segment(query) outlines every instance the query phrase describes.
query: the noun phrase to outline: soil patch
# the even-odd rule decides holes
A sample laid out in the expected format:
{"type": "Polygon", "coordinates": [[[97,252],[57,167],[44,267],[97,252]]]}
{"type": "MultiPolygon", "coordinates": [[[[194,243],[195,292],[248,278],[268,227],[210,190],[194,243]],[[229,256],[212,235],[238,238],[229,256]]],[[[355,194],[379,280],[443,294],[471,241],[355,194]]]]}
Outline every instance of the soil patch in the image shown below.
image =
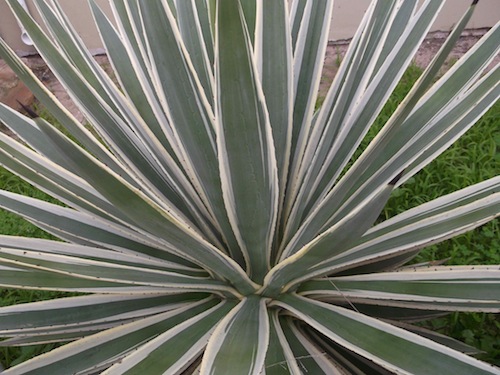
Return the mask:
{"type": "MultiPolygon", "coordinates": [[[[22,105],[29,106],[34,102],[34,97],[4,62],[0,59],[0,101],[18,110],[22,110],[22,105]]],[[[84,120],[82,115],[79,111],[55,76],[40,57],[36,55],[23,58],[25,62],[48,88],[75,117],[80,121],[84,120]]],[[[328,43],[323,75],[320,85],[320,96],[325,96],[328,89],[346,53],[350,40],[341,40],[328,43]]],[[[423,68],[429,63],[447,37],[448,32],[434,32],[429,34],[414,57],[414,63],[423,68]]],[[[474,29],[465,31],[450,55],[443,69],[447,69],[463,55],[486,33],[489,29],[474,29]]],[[[98,62],[109,73],[113,73],[106,55],[100,55],[95,57],[98,62]]],[[[500,61],[498,54],[491,67],[500,61]]],[[[0,125],[1,130],[6,131],[4,126],[0,125]]]]}
{"type": "MultiPolygon", "coordinates": [[[[320,85],[320,97],[325,95],[346,53],[350,40],[330,41],[327,50],[323,76],[320,85]]],[[[417,52],[413,59],[413,63],[424,69],[430,62],[444,42],[449,34],[448,32],[437,31],[429,33],[417,52]]],[[[455,62],[474,46],[477,42],[489,29],[487,28],[473,29],[465,30],[462,34],[454,48],[448,57],[443,67],[443,72],[450,68],[455,62]]],[[[500,55],[497,55],[490,65],[490,68],[500,62],[500,55]]]]}

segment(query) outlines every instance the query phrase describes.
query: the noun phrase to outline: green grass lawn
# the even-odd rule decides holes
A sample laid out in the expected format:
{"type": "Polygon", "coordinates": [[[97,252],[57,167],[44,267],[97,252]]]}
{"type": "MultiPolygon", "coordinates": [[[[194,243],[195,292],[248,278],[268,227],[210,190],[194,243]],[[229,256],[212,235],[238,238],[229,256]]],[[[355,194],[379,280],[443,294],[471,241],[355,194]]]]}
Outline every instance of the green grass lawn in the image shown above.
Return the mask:
{"type": "MultiPolygon", "coordinates": [[[[500,122],[500,103],[497,103],[471,130],[441,156],[403,186],[395,191],[383,213],[385,219],[409,208],[477,182],[498,175],[500,168],[500,134],[498,130],[500,122]]],[[[421,252],[415,261],[420,262],[450,258],[447,264],[500,264],[499,220],[495,220],[475,230],[440,244],[432,246],[421,252]]],[[[493,314],[465,313],[454,313],[445,317],[426,322],[427,326],[463,341],[485,352],[477,357],[500,366],[500,346],[497,339],[500,335],[500,324],[493,314]]],[[[0,210],[0,234],[50,238],[48,234],[13,214],[0,210]]],[[[388,118],[421,72],[418,67],[411,67],[379,117],[378,124],[365,140],[365,144],[388,118]]],[[[0,306],[58,297],[62,293],[14,290],[0,290],[0,306]]],[[[0,362],[5,366],[10,366],[53,348],[54,344],[33,347],[0,349],[0,362]]],[[[51,199],[47,196],[0,167],[0,188],[42,199],[51,199]]]]}

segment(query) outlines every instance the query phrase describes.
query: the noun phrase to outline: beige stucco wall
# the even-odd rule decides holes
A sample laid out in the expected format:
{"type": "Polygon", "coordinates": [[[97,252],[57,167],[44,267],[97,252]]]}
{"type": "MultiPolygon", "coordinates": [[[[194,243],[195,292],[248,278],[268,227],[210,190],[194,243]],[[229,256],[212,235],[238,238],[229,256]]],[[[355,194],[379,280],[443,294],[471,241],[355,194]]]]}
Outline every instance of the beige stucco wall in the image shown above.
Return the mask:
{"type": "MultiPolygon", "coordinates": [[[[334,10],[330,40],[346,39],[352,36],[368,5],[371,0],[335,0],[334,10]]],[[[88,47],[95,52],[100,52],[102,48],[97,31],[93,25],[93,21],[86,0],[59,0],[64,10],[65,10],[88,47]]],[[[4,38],[15,51],[22,55],[30,54],[35,52],[34,48],[22,43],[19,27],[4,0],[0,0],[0,37],[4,38]]],[[[473,17],[467,28],[477,28],[490,27],[500,20],[500,0],[481,0],[473,17]]],[[[472,0],[448,0],[431,30],[448,31],[461,16],[470,4],[472,0]]],[[[104,10],[111,16],[108,0],[97,0],[104,10]]],[[[26,0],[37,21],[39,19],[30,0],[26,0]]]]}
{"type": "MultiPolygon", "coordinates": [[[[334,9],[330,36],[330,40],[349,39],[353,34],[371,0],[336,0],[334,3],[334,9]]],[[[449,31],[469,7],[472,1],[470,0],[447,0],[436,20],[431,31],[449,31]]],[[[500,21],[500,0],[480,0],[477,6],[473,16],[466,28],[478,28],[491,27],[500,21]]]]}
{"type": "MultiPolygon", "coordinates": [[[[102,51],[102,45],[89,8],[87,0],[59,0],[61,6],[72,22],[74,26],[90,50],[94,52],[98,52],[102,51]]],[[[36,53],[34,47],[25,45],[21,39],[21,32],[15,18],[5,0],[0,0],[0,36],[20,55],[24,55],[36,53]]],[[[109,4],[109,0],[96,0],[96,3],[112,18],[112,13],[109,4]]],[[[30,12],[40,24],[41,18],[38,14],[31,0],[25,0],[30,12]]]]}

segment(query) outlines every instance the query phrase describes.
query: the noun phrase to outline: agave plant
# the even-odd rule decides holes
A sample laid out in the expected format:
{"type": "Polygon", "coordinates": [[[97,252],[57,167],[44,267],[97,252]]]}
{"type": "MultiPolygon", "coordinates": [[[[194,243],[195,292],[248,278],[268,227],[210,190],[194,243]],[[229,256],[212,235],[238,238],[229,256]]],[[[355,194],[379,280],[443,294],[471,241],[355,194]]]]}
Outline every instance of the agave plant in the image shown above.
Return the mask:
{"type": "Polygon", "coordinates": [[[56,1],[35,1],[49,34],[45,33],[15,0],[7,1],[46,61],[88,121],[84,127],[70,114],[2,41],[0,53],[63,127],[63,131],[33,114],[29,118],[1,105],[0,120],[18,134],[19,141],[0,133],[0,163],[60,201],[61,206],[0,190],[0,204],[62,240],[0,236],[0,285],[5,287],[73,292],[75,296],[0,308],[0,335],[4,346],[62,342],[67,344],[6,370],[4,374],[192,374],[345,374],[349,373],[462,374],[500,373],[499,369],[469,356],[471,347],[411,323],[451,311],[500,311],[500,267],[473,266],[406,265],[422,248],[472,229],[498,216],[500,209],[499,176],[426,203],[384,221],[377,220],[392,191],[418,172],[475,123],[500,96],[499,68],[485,69],[499,51],[500,26],[494,27],[438,81],[436,75],[477,4],[472,4],[403,102],[359,158],[352,158],[441,9],[443,1],[374,0],[366,13],[321,107],[315,107],[333,5],[331,0],[254,0],[111,0],[114,23],[90,0],[90,7],[117,78],[112,80],[95,62],[56,1]]]}

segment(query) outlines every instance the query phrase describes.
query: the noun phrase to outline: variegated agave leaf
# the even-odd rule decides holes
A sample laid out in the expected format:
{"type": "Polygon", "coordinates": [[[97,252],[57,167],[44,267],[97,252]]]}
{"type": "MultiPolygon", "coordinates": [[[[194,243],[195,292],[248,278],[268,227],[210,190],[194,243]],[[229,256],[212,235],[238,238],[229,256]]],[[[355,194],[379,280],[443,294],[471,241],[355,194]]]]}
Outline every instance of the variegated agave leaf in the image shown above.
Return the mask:
{"type": "Polygon", "coordinates": [[[376,0],[369,6],[322,106],[315,108],[333,6],[333,0],[205,0],[111,1],[114,22],[91,0],[90,7],[117,78],[113,81],[92,58],[56,0],[34,0],[47,28],[45,33],[15,0],[6,0],[40,52],[85,117],[88,126],[80,125],[2,40],[0,54],[66,130],[62,131],[41,118],[29,118],[0,105],[0,120],[18,134],[20,142],[0,133],[0,163],[64,204],[58,205],[0,190],[0,206],[26,218],[63,241],[0,236],[0,285],[4,287],[77,292],[84,295],[0,308],[0,334],[4,346],[64,342],[68,344],[8,369],[4,374],[199,374],[357,374],[361,373],[442,374],[500,374],[499,369],[470,357],[476,350],[449,338],[407,323],[450,311],[500,311],[500,266],[402,267],[423,248],[477,227],[500,214],[499,176],[424,204],[375,225],[392,191],[428,164],[462,134],[496,102],[500,93],[500,68],[485,69],[499,51],[500,25],[494,27],[440,79],[435,78],[477,4],[475,0],[403,102],[361,156],[344,171],[442,8],[442,0],[376,0]]]}

